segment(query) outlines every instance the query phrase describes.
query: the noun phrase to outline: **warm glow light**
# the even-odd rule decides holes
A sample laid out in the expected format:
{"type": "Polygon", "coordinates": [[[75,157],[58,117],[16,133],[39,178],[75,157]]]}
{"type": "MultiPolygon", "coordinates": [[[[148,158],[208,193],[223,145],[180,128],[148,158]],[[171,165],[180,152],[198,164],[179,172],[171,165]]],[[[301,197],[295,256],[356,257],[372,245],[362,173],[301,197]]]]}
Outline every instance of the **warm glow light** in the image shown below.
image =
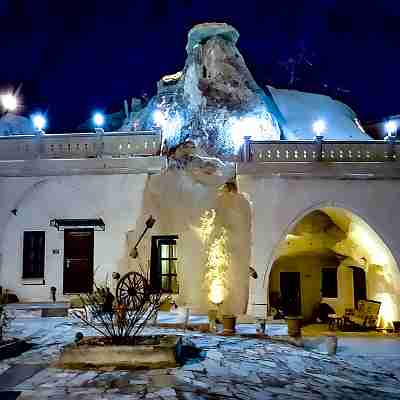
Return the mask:
{"type": "Polygon", "coordinates": [[[204,214],[200,217],[200,235],[203,242],[204,243],[206,243],[210,238],[212,232],[214,228],[214,223],[216,215],[216,213],[214,209],[210,209],[212,210],[206,210],[204,214]]]}
{"type": "Polygon", "coordinates": [[[31,117],[34,126],[37,130],[42,131],[45,127],[47,122],[45,118],[42,114],[36,114],[31,117]]]}
{"type": "Polygon", "coordinates": [[[220,236],[215,239],[210,246],[208,254],[206,279],[209,283],[209,299],[213,304],[221,304],[226,296],[226,274],[229,264],[229,254],[227,250],[227,237],[226,230],[222,227],[220,236]]]}
{"type": "Polygon", "coordinates": [[[381,305],[379,315],[379,325],[385,328],[392,328],[393,326],[392,322],[396,319],[396,306],[393,301],[392,296],[388,293],[381,293],[375,296],[375,300],[380,301],[381,305]]]}
{"type": "Polygon", "coordinates": [[[1,96],[1,102],[4,109],[8,111],[14,111],[17,109],[18,105],[18,101],[16,96],[10,93],[9,93],[1,96]]]}
{"type": "Polygon", "coordinates": [[[105,122],[104,115],[100,113],[95,113],[93,117],[93,122],[96,127],[100,127],[104,125],[104,120],[105,122]]]}
{"type": "Polygon", "coordinates": [[[209,295],[209,299],[213,304],[217,305],[222,303],[225,297],[225,287],[224,282],[220,279],[216,279],[212,281],[211,280],[210,287],[209,295]]]}
{"type": "Polygon", "coordinates": [[[397,125],[396,121],[392,120],[391,120],[385,123],[385,129],[388,135],[392,135],[396,133],[397,131],[397,125]]]}
{"type": "Polygon", "coordinates": [[[317,136],[321,136],[326,130],[326,124],[324,120],[320,119],[316,121],[315,121],[312,126],[313,131],[317,136]]]}
{"type": "Polygon", "coordinates": [[[352,241],[360,246],[367,255],[367,259],[370,264],[374,264],[383,266],[387,266],[389,263],[389,259],[387,253],[377,239],[375,234],[370,232],[364,227],[354,222],[349,229],[349,236],[352,241]]]}

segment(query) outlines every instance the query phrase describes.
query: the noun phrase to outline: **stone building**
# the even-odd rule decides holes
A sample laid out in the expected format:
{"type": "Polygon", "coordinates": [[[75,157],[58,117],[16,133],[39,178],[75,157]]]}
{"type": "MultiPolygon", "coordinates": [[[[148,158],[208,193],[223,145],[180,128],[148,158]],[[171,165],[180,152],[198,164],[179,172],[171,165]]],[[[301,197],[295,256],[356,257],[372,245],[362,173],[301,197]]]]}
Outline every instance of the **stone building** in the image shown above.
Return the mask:
{"type": "Polygon", "coordinates": [[[190,30],[187,48],[188,58],[181,73],[165,77],[157,95],[140,111],[127,115],[120,132],[59,135],[24,135],[0,137],[0,286],[13,292],[23,301],[44,301],[50,299],[50,287],[57,288],[57,299],[63,299],[92,290],[94,282],[112,281],[112,273],[144,269],[149,271],[150,284],[172,295],[178,305],[190,307],[193,312],[204,312],[218,304],[224,312],[264,317],[271,312],[277,299],[309,320],[320,301],[328,304],[340,315],[348,308],[356,308],[359,300],[370,299],[382,302],[380,323],[384,326],[400,318],[400,282],[398,263],[400,259],[399,216],[397,210],[400,170],[396,155],[400,150],[394,137],[375,141],[365,133],[352,110],[343,104],[325,96],[271,88],[261,89],[254,80],[236,46],[238,32],[225,24],[203,24],[190,30]],[[131,257],[133,247],[143,230],[145,221],[151,214],[157,221],[140,245],[137,258],[131,257]],[[326,127],[314,139],[313,122],[325,120],[326,127]]]}

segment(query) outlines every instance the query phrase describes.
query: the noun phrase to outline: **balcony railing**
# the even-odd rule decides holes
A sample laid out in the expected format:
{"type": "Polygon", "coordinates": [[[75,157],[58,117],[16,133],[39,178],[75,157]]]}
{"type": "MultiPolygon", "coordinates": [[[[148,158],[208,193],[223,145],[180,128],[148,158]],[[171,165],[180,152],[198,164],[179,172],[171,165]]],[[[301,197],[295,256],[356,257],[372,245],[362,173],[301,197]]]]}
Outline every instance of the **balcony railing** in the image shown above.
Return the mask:
{"type": "Polygon", "coordinates": [[[138,132],[119,132],[105,133],[62,134],[28,135],[8,136],[0,137],[0,160],[30,160],[39,158],[46,159],[66,159],[99,158],[105,157],[116,158],[124,158],[142,156],[151,156],[158,155],[160,151],[161,141],[161,136],[159,133],[150,131],[142,131],[138,132]]]}
{"type": "Polygon", "coordinates": [[[386,140],[356,141],[325,141],[322,137],[315,140],[303,141],[252,141],[247,137],[241,151],[241,160],[245,162],[310,162],[314,161],[329,162],[371,162],[394,161],[400,160],[400,143],[393,138],[386,140]]]}

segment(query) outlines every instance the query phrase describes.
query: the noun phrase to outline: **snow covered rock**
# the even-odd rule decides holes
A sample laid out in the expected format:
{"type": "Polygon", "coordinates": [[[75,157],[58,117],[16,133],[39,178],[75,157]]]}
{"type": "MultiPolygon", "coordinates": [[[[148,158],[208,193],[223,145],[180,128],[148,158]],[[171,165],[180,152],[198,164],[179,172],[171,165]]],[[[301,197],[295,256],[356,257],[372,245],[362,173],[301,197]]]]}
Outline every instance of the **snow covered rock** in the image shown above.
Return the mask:
{"type": "Polygon", "coordinates": [[[276,89],[269,86],[268,88],[276,104],[283,116],[286,122],[283,127],[283,133],[286,139],[293,140],[301,140],[312,139],[315,135],[312,129],[313,122],[319,119],[323,119],[326,123],[326,130],[323,137],[328,140],[371,140],[370,136],[364,132],[356,117],[355,113],[346,105],[327,96],[317,94],[301,92],[294,90],[276,89]]]}
{"type": "Polygon", "coordinates": [[[253,140],[271,140],[288,139],[293,140],[312,139],[315,135],[311,128],[314,121],[322,118],[326,121],[327,129],[324,134],[327,139],[348,140],[367,140],[371,138],[364,133],[353,111],[345,105],[326,96],[289,90],[276,89],[269,86],[262,89],[255,81],[247,67],[244,59],[236,46],[239,36],[238,30],[224,23],[205,23],[194,26],[189,32],[186,49],[187,57],[184,68],[177,73],[164,76],[158,83],[158,94],[152,98],[144,109],[130,115],[124,125],[137,127],[141,129],[152,129],[156,126],[161,129],[166,147],[173,148],[189,140],[207,157],[228,157],[237,152],[245,136],[251,136],[253,140]]]}
{"type": "Polygon", "coordinates": [[[31,120],[25,117],[11,113],[7,113],[0,118],[0,136],[19,135],[32,135],[37,133],[33,125],[31,120]]]}

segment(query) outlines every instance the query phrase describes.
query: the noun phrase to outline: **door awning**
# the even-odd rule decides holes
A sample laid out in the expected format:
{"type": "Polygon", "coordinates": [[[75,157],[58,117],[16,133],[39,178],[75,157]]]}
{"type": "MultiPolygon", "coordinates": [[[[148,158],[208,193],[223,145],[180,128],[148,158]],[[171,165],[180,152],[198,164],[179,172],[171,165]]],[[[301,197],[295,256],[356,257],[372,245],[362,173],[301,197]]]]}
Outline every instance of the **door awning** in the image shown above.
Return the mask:
{"type": "Polygon", "coordinates": [[[97,231],[105,231],[105,226],[104,221],[100,218],[95,219],[52,219],[50,222],[50,226],[56,227],[58,231],[62,231],[66,229],[83,228],[89,228],[93,229],[97,231]]]}

